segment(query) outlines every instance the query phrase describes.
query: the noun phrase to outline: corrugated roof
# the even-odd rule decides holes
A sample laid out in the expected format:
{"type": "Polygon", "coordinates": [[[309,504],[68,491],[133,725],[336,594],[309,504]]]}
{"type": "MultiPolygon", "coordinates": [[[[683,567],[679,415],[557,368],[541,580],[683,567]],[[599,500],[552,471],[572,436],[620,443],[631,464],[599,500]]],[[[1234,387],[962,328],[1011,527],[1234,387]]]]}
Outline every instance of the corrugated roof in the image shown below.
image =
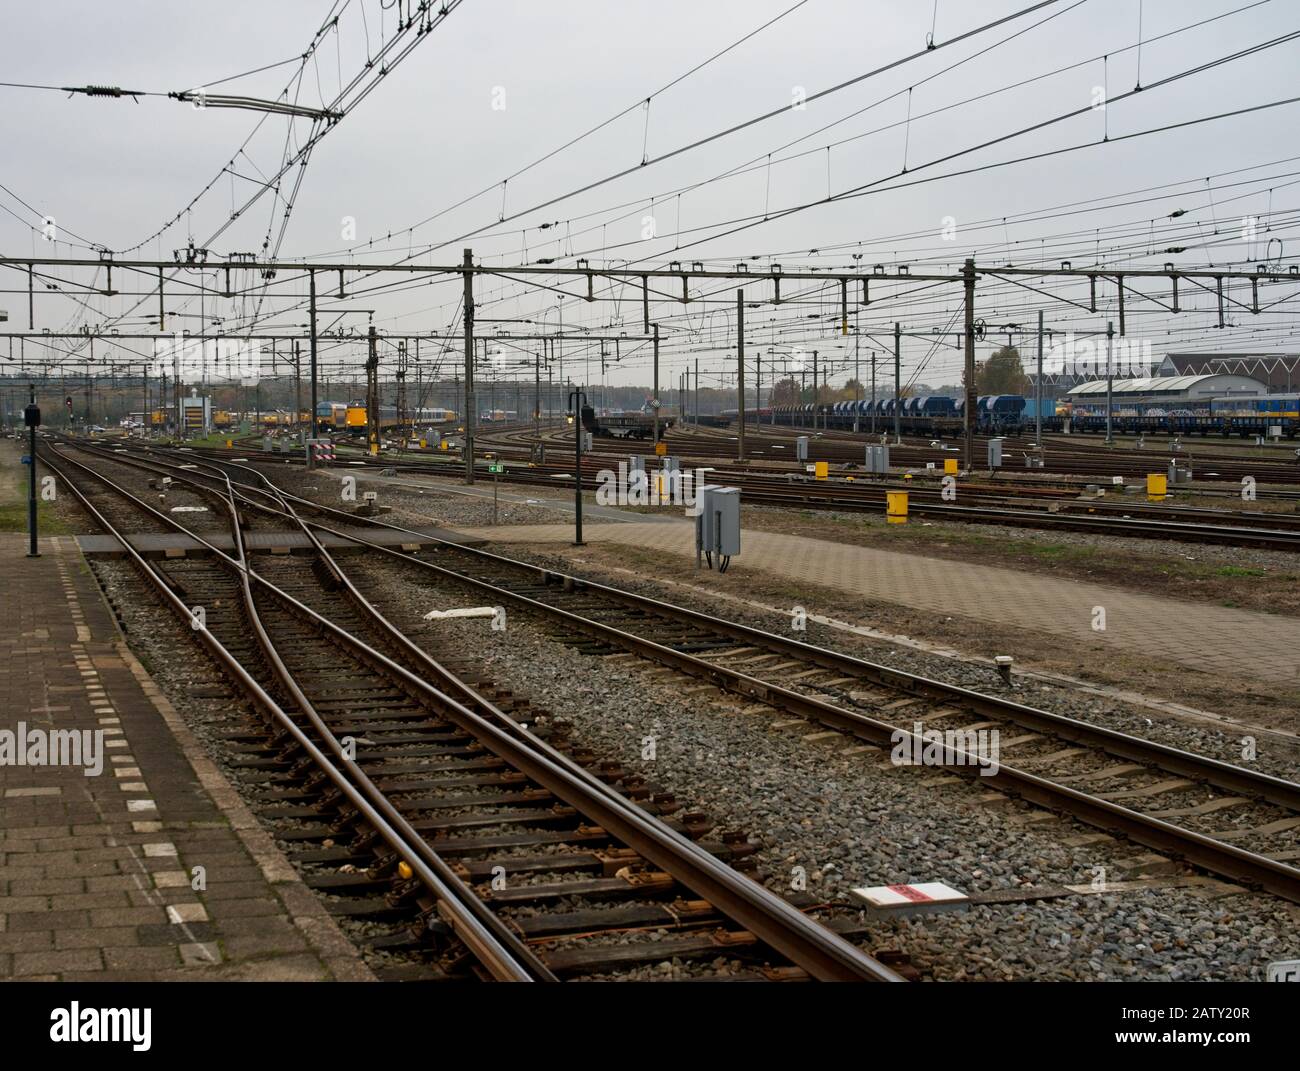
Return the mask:
{"type": "MultiPolygon", "coordinates": [[[[1221,373],[1143,378],[1116,378],[1113,382],[1113,394],[1143,394],[1159,392],[1184,391],[1208,381],[1227,377],[1237,379],[1246,377],[1221,373]]],[[[1107,384],[1105,378],[1079,384],[1068,392],[1069,396],[1100,394],[1106,394],[1107,384]]]]}

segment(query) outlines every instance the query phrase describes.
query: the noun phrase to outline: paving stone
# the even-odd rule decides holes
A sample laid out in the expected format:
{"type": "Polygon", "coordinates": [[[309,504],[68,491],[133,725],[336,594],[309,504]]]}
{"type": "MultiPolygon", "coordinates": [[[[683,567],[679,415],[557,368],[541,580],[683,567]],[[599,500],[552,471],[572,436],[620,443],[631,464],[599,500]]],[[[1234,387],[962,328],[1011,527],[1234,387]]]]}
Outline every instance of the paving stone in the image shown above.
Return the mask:
{"type": "Polygon", "coordinates": [[[39,951],[55,948],[54,931],[25,931],[0,933],[0,952],[10,953],[39,951]]]}
{"type": "Polygon", "coordinates": [[[216,942],[196,942],[180,944],[179,950],[184,966],[208,966],[220,964],[223,959],[219,946],[216,942]]]}
{"type": "Polygon", "coordinates": [[[15,953],[13,959],[13,971],[15,978],[27,975],[61,974],[68,971],[97,971],[102,969],[103,962],[100,950],[95,948],[57,951],[50,951],[15,953]]]}
{"type": "Polygon", "coordinates": [[[180,960],[178,949],[174,947],[123,947],[102,949],[106,967],[111,970],[154,970],[174,967],[180,960]]]}

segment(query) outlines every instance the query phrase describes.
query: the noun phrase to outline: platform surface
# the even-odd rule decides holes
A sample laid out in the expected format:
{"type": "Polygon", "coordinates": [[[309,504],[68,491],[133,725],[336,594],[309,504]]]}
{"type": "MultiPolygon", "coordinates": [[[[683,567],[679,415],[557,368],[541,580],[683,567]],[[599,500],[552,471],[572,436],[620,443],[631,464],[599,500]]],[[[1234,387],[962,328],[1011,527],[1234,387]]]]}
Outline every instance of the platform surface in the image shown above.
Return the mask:
{"type": "Polygon", "coordinates": [[[0,764],[0,979],[369,979],[372,974],[196,741],[126,646],[73,538],[43,538],[41,558],[26,558],[26,536],[0,533],[0,566],[6,579],[6,611],[0,624],[0,733],[46,734],[70,730],[104,733],[76,765],[0,764]],[[195,866],[203,866],[206,889],[192,889],[195,866]],[[99,774],[85,776],[94,752],[103,760],[99,774]]]}

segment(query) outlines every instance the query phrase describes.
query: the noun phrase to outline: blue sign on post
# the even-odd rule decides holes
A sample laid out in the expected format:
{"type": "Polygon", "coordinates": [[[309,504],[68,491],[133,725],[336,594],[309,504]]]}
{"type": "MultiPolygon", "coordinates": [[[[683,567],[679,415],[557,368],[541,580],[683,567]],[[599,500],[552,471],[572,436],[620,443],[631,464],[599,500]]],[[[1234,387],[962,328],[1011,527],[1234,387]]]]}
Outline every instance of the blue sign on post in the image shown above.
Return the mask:
{"type": "Polygon", "coordinates": [[[21,463],[25,465],[29,465],[32,463],[32,459],[30,455],[23,455],[21,458],[21,463]]]}

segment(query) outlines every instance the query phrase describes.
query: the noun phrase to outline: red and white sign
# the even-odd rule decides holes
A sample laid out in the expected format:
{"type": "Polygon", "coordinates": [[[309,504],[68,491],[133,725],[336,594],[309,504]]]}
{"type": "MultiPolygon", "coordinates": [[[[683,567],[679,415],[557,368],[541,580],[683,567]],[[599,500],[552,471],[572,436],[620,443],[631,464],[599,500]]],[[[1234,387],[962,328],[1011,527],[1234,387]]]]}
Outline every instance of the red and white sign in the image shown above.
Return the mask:
{"type": "Polygon", "coordinates": [[[855,888],[851,892],[869,907],[878,910],[885,910],[926,906],[931,907],[950,906],[967,903],[968,899],[966,895],[942,883],[930,882],[911,885],[902,884],[876,887],[855,888]]]}

